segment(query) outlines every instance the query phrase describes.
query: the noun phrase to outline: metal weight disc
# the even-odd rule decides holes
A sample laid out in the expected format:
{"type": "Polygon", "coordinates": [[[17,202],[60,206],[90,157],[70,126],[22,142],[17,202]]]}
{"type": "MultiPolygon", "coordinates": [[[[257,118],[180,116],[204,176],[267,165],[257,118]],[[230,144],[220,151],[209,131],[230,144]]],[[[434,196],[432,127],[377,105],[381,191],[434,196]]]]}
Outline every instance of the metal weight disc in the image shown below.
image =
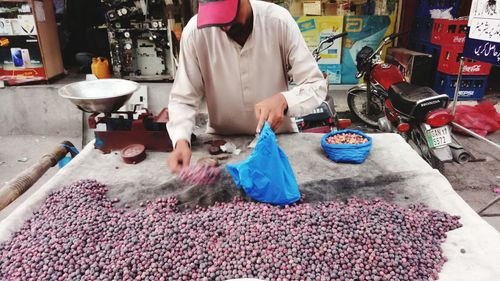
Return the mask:
{"type": "Polygon", "coordinates": [[[128,164],[136,164],[140,162],[145,159],[146,155],[145,150],[145,146],[141,144],[133,144],[128,146],[121,150],[121,156],[124,162],[128,164]]]}

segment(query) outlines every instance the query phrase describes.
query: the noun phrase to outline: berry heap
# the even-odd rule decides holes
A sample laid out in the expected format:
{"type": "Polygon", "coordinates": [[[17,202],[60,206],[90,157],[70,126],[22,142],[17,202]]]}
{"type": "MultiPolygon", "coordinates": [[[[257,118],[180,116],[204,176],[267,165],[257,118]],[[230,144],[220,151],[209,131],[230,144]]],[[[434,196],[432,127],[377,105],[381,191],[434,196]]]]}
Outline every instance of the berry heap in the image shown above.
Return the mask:
{"type": "Polygon", "coordinates": [[[83,180],[74,183],[50,195],[45,202],[10,240],[0,244],[0,280],[222,280],[238,277],[252,277],[269,280],[435,280],[446,260],[440,247],[446,236],[446,232],[460,227],[459,218],[418,205],[402,208],[394,204],[378,200],[362,200],[354,198],[346,202],[303,203],[285,207],[279,207],[236,200],[231,203],[219,203],[206,209],[198,208],[181,212],[176,209],[176,200],[172,198],[147,202],[137,209],[121,209],[105,196],[108,188],[94,180],[83,180]]]}
{"type": "Polygon", "coordinates": [[[207,185],[216,183],[219,178],[221,174],[221,168],[210,165],[204,165],[198,164],[198,165],[187,167],[182,169],[179,174],[179,179],[183,182],[190,184],[197,185],[207,185]]]}

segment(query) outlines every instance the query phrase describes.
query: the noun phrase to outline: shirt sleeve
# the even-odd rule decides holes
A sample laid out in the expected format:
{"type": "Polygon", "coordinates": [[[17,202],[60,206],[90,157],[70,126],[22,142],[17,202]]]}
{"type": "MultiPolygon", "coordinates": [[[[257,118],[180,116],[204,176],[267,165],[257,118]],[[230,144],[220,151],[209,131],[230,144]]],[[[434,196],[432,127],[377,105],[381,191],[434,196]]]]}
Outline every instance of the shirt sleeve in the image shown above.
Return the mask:
{"type": "Polygon", "coordinates": [[[194,46],[193,36],[181,37],[179,61],[179,64],[169,98],[168,108],[169,114],[169,120],[167,124],[167,129],[173,145],[175,146],[178,140],[185,139],[190,143],[191,137],[195,124],[195,118],[204,95],[203,81],[194,46]]]}
{"type": "Polygon", "coordinates": [[[287,30],[285,40],[288,64],[291,68],[290,73],[297,86],[286,92],[282,92],[288,104],[288,110],[287,114],[292,117],[300,117],[309,114],[325,100],[327,93],[327,82],[320,70],[316,62],[308,48],[296,23],[290,15],[286,25],[287,30]]]}

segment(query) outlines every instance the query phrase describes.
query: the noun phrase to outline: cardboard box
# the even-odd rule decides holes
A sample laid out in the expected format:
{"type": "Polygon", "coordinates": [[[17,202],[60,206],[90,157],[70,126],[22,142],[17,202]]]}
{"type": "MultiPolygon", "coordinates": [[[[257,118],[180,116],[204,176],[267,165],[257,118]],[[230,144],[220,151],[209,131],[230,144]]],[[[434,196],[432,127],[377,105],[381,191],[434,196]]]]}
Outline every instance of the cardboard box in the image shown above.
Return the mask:
{"type": "Polygon", "coordinates": [[[303,4],[303,14],[306,16],[310,15],[311,16],[318,15],[322,15],[322,5],[321,1],[304,1],[303,4]]]}
{"type": "Polygon", "coordinates": [[[13,35],[13,31],[10,19],[0,18],[0,35],[13,35]]]}
{"type": "Polygon", "coordinates": [[[325,7],[324,11],[325,15],[337,15],[337,10],[338,4],[336,3],[325,3],[325,7]]]}

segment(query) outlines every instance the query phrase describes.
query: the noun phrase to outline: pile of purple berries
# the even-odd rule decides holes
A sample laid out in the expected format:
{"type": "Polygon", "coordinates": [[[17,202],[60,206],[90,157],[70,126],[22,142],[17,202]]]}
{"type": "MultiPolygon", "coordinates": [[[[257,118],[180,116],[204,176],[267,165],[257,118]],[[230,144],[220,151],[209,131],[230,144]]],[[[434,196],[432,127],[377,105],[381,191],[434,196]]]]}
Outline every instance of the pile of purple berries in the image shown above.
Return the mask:
{"type": "Polygon", "coordinates": [[[422,205],[415,205],[406,209],[390,203],[378,200],[367,201],[354,198],[347,202],[304,203],[286,207],[277,207],[264,204],[235,201],[231,203],[219,203],[207,209],[199,208],[181,212],[176,209],[176,199],[158,199],[154,202],[146,202],[143,208],[128,210],[115,207],[106,196],[107,188],[93,179],[76,182],[50,195],[42,206],[9,241],[0,244],[0,280],[204,280],[222,280],[238,277],[251,277],[272,280],[435,280],[445,261],[440,245],[446,237],[446,232],[460,227],[459,218],[442,212],[431,210],[422,205]]]}
{"type": "Polygon", "coordinates": [[[209,165],[205,165],[197,164],[199,165],[190,166],[182,169],[179,173],[178,177],[181,181],[189,184],[198,185],[207,185],[216,183],[219,178],[221,174],[221,169],[218,167],[209,165]]]}

